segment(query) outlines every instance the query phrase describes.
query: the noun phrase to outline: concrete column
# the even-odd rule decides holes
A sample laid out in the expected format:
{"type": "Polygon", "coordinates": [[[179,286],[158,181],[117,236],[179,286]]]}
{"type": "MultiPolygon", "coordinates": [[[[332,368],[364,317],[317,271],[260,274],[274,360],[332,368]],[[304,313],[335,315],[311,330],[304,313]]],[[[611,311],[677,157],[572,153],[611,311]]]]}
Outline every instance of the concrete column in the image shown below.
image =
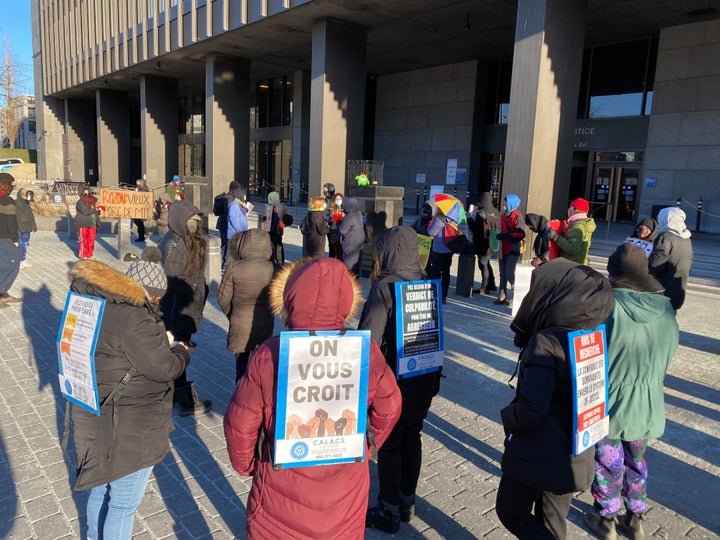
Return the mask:
{"type": "Polygon", "coordinates": [[[148,186],[152,189],[167,183],[178,170],[178,126],[177,113],[178,83],[176,79],[147,75],[143,75],[140,82],[141,148],[141,169],[148,186]]]}
{"type": "Polygon", "coordinates": [[[551,217],[564,218],[568,202],[573,145],[573,131],[577,114],[577,105],[584,39],[586,0],[519,0],[513,63],[503,193],[516,193],[523,201],[522,208],[551,217]]]}
{"type": "Polygon", "coordinates": [[[292,202],[296,204],[307,199],[306,193],[308,185],[309,159],[310,106],[311,82],[309,71],[295,71],[293,79],[293,109],[292,142],[292,177],[293,187],[292,202]]]}
{"type": "Polygon", "coordinates": [[[65,131],[67,139],[67,153],[69,176],[70,181],[84,181],[92,185],[96,184],[98,180],[98,148],[96,112],[96,104],[92,101],[72,99],[66,99],[65,104],[65,131]]]}
{"type": "Polygon", "coordinates": [[[128,96],[124,92],[102,89],[97,89],[96,97],[99,185],[103,187],[112,187],[117,186],[119,182],[131,180],[130,155],[131,146],[130,141],[130,125],[128,96]]]}
{"type": "Polygon", "coordinates": [[[226,191],[230,181],[236,180],[247,189],[248,185],[249,155],[250,61],[245,59],[212,55],[206,59],[206,81],[205,85],[206,103],[205,109],[206,173],[212,188],[213,195],[226,191]]]}
{"type": "Polygon", "coordinates": [[[338,192],[344,192],[347,159],[362,159],[363,130],[364,122],[367,35],[365,30],[333,20],[322,19],[314,22],[312,42],[310,144],[309,149],[309,196],[319,196],[323,182],[332,182],[338,192]]]}
{"type": "MultiPolygon", "coordinates": [[[[64,116],[64,101],[52,97],[44,96],[37,99],[36,104],[36,114],[37,158],[37,178],[40,180],[65,179],[63,156],[64,116]]],[[[40,96],[43,94],[35,94],[40,96]]]]}

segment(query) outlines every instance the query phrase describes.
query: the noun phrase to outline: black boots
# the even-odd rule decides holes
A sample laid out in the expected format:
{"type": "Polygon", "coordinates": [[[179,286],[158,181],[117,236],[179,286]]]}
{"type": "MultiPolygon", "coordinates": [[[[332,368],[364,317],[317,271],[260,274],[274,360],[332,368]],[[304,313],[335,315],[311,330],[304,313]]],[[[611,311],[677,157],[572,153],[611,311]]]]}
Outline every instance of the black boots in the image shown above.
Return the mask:
{"type": "Polygon", "coordinates": [[[618,528],[627,534],[628,537],[632,540],[645,540],[644,522],[646,518],[645,514],[638,514],[628,511],[620,520],[618,524],[618,528]]]}
{"type": "Polygon", "coordinates": [[[178,387],[176,386],[174,390],[174,401],[178,403],[180,407],[179,416],[189,416],[202,414],[212,409],[212,400],[200,400],[194,385],[193,381],[188,381],[186,385],[178,387]]]}
{"type": "Polygon", "coordinates": [[[415,514],[415,494],[406,495],[400,491],[399,498],[399,508],[400,520],[403,522],[410,522],[415,514]]]}
{"type": "Polygon", "coordinates": [[[400,526],[400,514],[398,505],[390,505],[378,499],[377,505],[367,511],[366,518],[366,528],[374,528],[384,532],[392,534],[398,531],[400,526]]]}
{"type": "Polygon", "coordinates": [[[616,528],[617,518],[613,516],[611,517],[604,517],[596,512],[587,512],[584,516],[584,522],[590,531],[592,533],[600,540],[616,540],[617,538],[616,528]]]}

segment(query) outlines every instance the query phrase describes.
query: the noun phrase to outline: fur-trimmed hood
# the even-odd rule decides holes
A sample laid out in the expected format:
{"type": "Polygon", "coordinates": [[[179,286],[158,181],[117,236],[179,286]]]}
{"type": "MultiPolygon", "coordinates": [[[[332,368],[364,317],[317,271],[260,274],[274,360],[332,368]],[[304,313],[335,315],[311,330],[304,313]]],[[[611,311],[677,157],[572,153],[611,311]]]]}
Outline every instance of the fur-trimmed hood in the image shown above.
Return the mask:
{"type": "Polygon", "coordinates": [[[347,321],[358,313],[363,301],[361,286],[356,277],[350,275],[344,264],[340,260],[329,258],[309,259],[305,258],[284,266],[279,270],[270,285],[270,306],[274,313],[286,320],[287,327],[293,330],[341,330],[347,321]]]}
{"type": "Polygon", "coordinates": [[[124,302],[136,306],[143,306],[146,302],[146,293],[142,286],[131,278],[103,263],[92,260],[81,260],[74,264],[70,270],[71,289],[81,294],[97,296],[116,303],[124,302]]]}

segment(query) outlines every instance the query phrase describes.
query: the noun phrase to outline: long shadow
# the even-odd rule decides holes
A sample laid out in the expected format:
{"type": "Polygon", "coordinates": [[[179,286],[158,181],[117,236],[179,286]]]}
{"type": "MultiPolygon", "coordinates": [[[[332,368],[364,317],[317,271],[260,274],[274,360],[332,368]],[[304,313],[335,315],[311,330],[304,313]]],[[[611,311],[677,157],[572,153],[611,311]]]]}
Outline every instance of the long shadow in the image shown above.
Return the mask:
{"type": "Polygon", "coordinates": [[[701,335],[681,330],[680,333],[680,345],[697,350],[704,353],[708,353],[720,355],[720,339],[708,336],[701,335]]]}
{"type": "Polygon", "coordinates": [[[665,378],[664,383],[666,387],[682,393],[687,394],[706,401],[710,403],[720,403],[720,390],[711,386],[707,386],[699,383],[668,374],[665,378]]]}
{"type": "Polygon", "coordinates": [[[16,517],[18,505],[18,496],[12,471],[5,445],[2,431],[0,429],[0,485],[5,486],[0,492],[0,508],[2,508],[2,512],[0,512],[0,538],[4,538],[8,537],[16,517]]]}
{"type": "MultiPolygon", "coordinates": [[[[62,311],[53,307],[51,301],[52,293],[44,283],[37,292],[27,287],[23,288],[22,317],[25,329],[32,348],[32,355],[36,363],[38,380],[38,392],[49,386],[52,390],[55,402],[56,430],[59,448],[63,437],[66,406],[66,402],[58,387],[58,363],[55,341],[56,337],[55,330],[59,328],[62,311]]],[[[74,457],[74,449],[72,443],[67,445],[71,462],[65,461],[70,491],[80,519],[81,533],[84,537],[86,526],[85,519],[86,495],[73,490],[75,476],[74,457]]]]}
{"type": "Polygon", "coordinates": [[[687,410],[713,421],[720,423],[720,411],[691,401],[690,400],[675,396],[666,395],[665,396],[665,401],[666,405],[671,405],[675,407],[687,410]]]}

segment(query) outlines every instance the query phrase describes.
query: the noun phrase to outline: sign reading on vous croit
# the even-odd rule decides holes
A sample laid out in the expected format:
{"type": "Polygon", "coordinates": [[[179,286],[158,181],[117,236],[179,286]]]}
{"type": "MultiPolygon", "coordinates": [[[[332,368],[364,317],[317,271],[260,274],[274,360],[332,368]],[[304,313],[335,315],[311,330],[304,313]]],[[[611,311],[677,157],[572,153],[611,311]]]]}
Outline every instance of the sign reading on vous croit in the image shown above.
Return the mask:
{"type": "Polygon", "coordinates": [[[574,399],[573,404],[573,456],[583,452],[605,437],[609,432],[609,417],[607,408],[608,396],[608,361],[606,343],[605,325],[601,325],[593,330],[579,330],[568,334],[574,399]]]}

